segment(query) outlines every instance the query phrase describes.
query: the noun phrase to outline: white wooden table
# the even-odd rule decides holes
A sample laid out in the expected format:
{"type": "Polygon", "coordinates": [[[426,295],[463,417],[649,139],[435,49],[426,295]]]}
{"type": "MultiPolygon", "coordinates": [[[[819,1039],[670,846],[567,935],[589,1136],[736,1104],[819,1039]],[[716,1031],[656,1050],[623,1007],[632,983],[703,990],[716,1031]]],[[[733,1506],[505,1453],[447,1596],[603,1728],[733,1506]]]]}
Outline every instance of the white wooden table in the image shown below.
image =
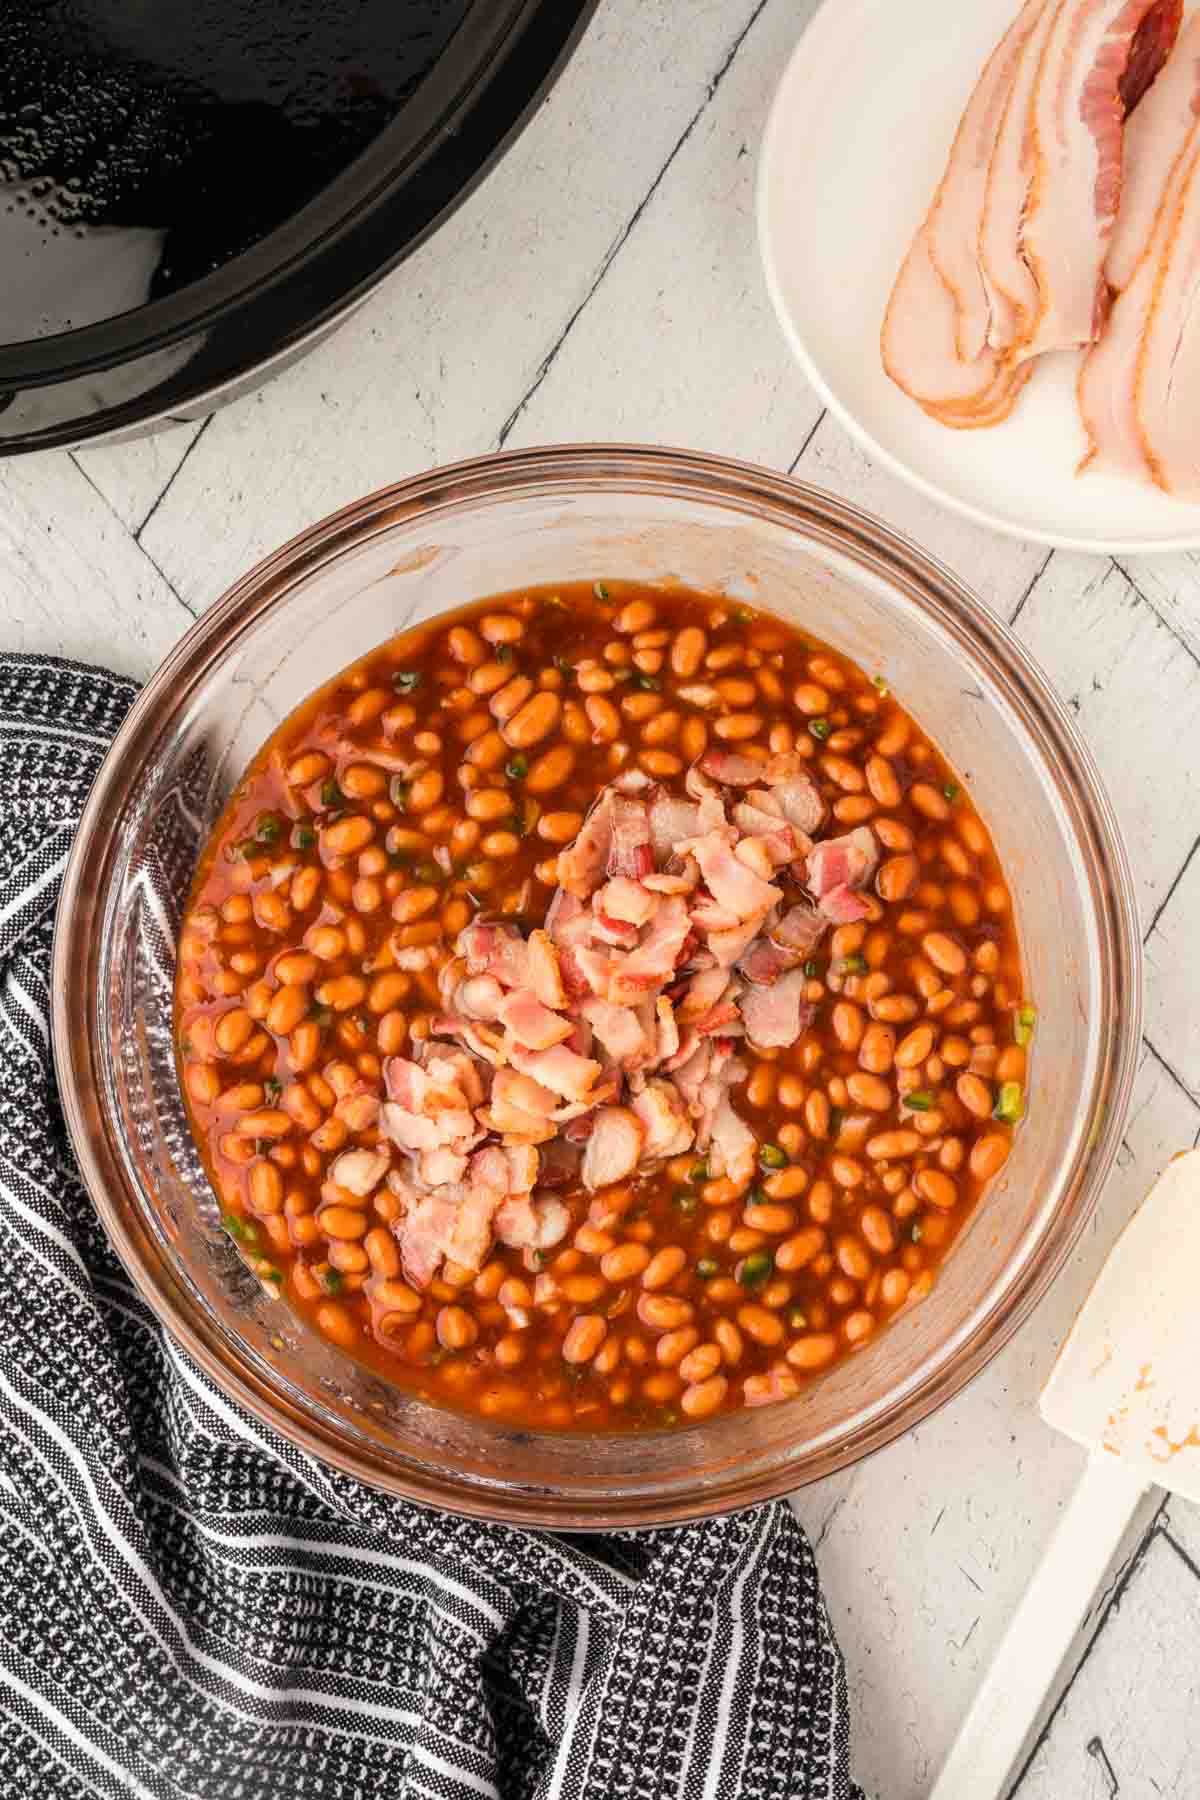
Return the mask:
{"type": "MultiPolygon", "coordinates": [[[[774,84],[814,0],[605,0],[568,73],[505,161],[439,235],[408,262],[332,340],[272,385],[210,418],[128,445],[0,463],[0,644],[61,653],[145,676],[202,609],[257,557],[330,509],[413,470],[509,444],[622,437],[715,449],[792,471],[876,511],[949,562],[1011,623],[1069,700],[1111,786],[1140,883],[1150,987],[1143,1059],[1120,1161],[1080,1253],[1015,1342],[963,1396],[871,1462],[799,1496],[849,1670],[856,1774],[878,1800],[920,1800],[1073,1483],[1082,1457],[1040,1425],[1034,1400],[1066,1326],[1122,1222],[1170,1153],[1200,1136],[1200,568],[1192,556],[1111,563],[994,538],[918,498],[872,467],[820,405],[790,362],[764,293],[755,246],[752,197],[757,145],[774,84]]],[[[1152,1517],[1113,1604],[1099,1606],[1076,1672],[1015,1792],[1025,1800],[1100,1800],[1200,1794],[1200,1514],[1175,1502],[1152,1517]]]]}

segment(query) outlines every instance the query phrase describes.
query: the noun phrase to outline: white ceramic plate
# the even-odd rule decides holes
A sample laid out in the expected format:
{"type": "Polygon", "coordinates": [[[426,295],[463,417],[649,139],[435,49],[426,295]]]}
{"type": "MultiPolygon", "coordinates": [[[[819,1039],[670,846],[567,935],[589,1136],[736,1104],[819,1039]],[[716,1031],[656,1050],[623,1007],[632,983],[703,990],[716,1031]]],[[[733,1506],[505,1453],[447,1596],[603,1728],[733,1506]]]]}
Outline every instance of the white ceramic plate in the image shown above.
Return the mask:
{"type": "Polygon", "coordinates": [[[1154,488],[1074,471],[1085,446],[1073,395],[1078,352],[1043,358],[1008,420],[990,430],[950,431],[929,418],[884,375],[879,352],[880,325],[895,274],[938,182],[959,119],[985,59],[1016,14],[1016,0],[825,0],[787,66],[768,120],[757,181],[759,239],[769,290],[788,339],[810,382],[872,457],[935,499],[1001,532],[1084,551],[1111,553],[1200,548],[1200,508],[1171,499],[1154,488]]]}

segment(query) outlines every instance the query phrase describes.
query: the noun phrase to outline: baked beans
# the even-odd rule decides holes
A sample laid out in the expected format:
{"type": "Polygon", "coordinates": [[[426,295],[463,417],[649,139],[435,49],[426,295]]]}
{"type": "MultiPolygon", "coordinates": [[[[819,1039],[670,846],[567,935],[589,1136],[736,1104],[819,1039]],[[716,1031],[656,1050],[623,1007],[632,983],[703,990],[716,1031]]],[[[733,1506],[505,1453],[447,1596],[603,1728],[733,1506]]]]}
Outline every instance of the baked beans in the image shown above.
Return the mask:
{"type": "Polygon", "coordinates": [[[181,934],[176,1006],[179,1066],[191,1120],[231,1235],[258,1276],[338,1346],[432,1401],[523,1425],[590,1431],[662,1428],[793,1395],[928,1292],[963,1221],[1006,1162],[1024,1106],[1034,1014],[1026,1003],[1010,897],[987,831],[955,774],[880,679],[772,617],[711,596],[600,582],[493,598],[398,637],[333,679],[283,725],[243,776],[201,860],[181,934]],[[624,768],[639,768],[674,793],[705,748],[761,761],[783,751],[801,756],[827,810],[826,836],[867,825],[880,849],[863,920],[833,926],[802,963],[810,1022],[790,1048],[745,1051],[746,1079],[731,1098],[757,1139],[756,1172],[748,1184],[714,1178],[694,1150],[597,1194],[559,1186],[566,1233],[545,1249],[491,1243],[476,1266],[445,1261],[422,1286],[403,1265],[394,1230],[405,1204],[382,1176],[400,1157],[379,1126],[385,1061],[438,1033],[438,973],[462,928],[481,912],[533,932],[553,895],[557,855],[578,833],[596,793],[624,768]]]}

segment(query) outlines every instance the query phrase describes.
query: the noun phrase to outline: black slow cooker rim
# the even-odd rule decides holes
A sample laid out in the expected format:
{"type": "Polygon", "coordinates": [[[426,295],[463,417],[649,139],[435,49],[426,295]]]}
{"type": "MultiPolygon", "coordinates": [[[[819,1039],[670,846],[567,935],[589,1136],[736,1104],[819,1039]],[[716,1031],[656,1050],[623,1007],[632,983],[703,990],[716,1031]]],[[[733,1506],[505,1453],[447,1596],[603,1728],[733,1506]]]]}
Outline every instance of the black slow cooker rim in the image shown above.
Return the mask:
{"type": "MultiPolygon", "coordinates": [[[[581,35],[599,0],[503,0],[479,0],[401,113],[338,177],[274,232],[215,272],[160,300],[70,332],[0,346],[0,392],[60,383],[134,362],[195,337],[214,333],[233,317],[257,343],[254,355],[228,371],[227,380],[327,327],[335,316],[351,307],[464,200],[519,132],[581,35]],[[395,229],[416,184],[433,175],[430,195],[416,198],[417,226],[406,233],[395,229]],[[524,48],[534,65],[535,84],[524,96],[514,55],[524,48]],[[335,300],[318,271],[332,260],[341,264],[335,300]],[[495,113],[507,114],[507,125],[497,135],[495,113]],[[439,164],[447,164],[450,181],[436,179],[439,164]]],[[[94,434],[83,420],[38,435],[37,448],[94,434]]],[[[98,430],[120,429],[120,419],[106,415],[98,430]]],[[[144,411],[144,397],[112,413],[144,411]]],[[[0,440],[0,454],[22,446],[0,440]]]]}

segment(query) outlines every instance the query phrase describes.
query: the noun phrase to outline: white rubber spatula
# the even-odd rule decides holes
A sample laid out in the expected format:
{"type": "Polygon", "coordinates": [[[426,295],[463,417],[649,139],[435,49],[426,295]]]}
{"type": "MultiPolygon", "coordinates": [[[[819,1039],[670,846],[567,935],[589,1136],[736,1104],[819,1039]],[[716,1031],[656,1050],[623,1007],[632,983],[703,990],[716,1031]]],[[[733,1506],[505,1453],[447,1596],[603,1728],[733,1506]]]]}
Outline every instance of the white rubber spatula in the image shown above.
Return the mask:
{"type": "Polygon", "coordinates": [[[1200,1151],[1190,1151],[1171,1161],[1117,1241],[1072,1328],[1040,1397],[1044,1420],[1088,1449],[1089,1461],[936,1781],[929,1800],[994,1800],[1002,1793],[1070,1642],[1145,1492],[1156,1484],[1200,1502],[1200,1151]]]}

